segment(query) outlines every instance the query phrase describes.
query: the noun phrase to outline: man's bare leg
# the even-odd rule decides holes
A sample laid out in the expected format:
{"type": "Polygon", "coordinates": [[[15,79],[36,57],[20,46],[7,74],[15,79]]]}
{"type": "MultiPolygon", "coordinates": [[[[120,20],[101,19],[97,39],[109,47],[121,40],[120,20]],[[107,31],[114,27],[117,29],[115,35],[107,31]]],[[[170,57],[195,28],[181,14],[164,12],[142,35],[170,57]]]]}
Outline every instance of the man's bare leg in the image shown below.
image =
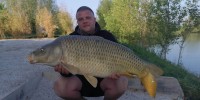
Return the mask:
{"type": "Polygon", "coordinates": [[[128,79],[126,77],[122,76],[121,76],[116,80],[117,79],[107,78],[103,79],[101,83],[100,84],[102,89],[105,93],[104,96],[104,100],[118,100],[116,99],[123,95],[126,90],[127,90],[128,84],[128,79]]]}
{"type": "Polygon", "coordinates": [[[79,78],[75,76],[65,78],[65,77],[60,76],[56,81],[54,85],[54,90],[57,95],[62,98],[68,100],[81,100],[82,98],[80,92],[82,85],[82,84],[79,78]]]}

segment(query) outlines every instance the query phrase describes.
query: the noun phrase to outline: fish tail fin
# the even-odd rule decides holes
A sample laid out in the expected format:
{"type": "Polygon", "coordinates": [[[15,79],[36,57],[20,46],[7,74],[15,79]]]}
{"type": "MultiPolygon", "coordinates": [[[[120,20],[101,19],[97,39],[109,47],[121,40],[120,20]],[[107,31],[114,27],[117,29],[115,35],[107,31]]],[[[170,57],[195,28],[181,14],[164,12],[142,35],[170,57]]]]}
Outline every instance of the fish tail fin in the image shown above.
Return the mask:
{"type": "Polygon", "coordinates": [[[151,97],[155,97],[156,93],[157,83],[153,75],[149,72],[145,75],[145,76],[141,78],[141,81],[143,85],[151,97]]]}

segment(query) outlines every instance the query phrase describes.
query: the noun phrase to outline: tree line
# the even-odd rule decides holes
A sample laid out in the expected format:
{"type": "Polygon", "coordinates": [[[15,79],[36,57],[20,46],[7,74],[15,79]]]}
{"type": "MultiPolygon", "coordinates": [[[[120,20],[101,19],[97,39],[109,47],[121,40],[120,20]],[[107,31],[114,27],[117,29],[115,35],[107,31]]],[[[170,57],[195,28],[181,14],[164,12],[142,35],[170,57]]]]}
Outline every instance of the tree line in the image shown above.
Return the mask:
{"type": "Polygon", "coordinates": [[[183,45],[188,34],[196,32],[196,33],[200,33],[200,8],[198,4],[199,0],[102,0],[98,8],[97,13],[98,17],[98,21],[103,29],[106,29],[114,33],[117,38],[122,42],[130,44],[135,44],[147,48],[155,46],[161,47],[160,56],[166,60],[166,54],[169,50],[169,45],[176,43],[176,39],[182,38],[181,42],[183,45]]]}
{"type": "Polygon", "coordinates": [[[64,34],[67,34],[73,31],[73,24],[72,19],[69,13],[63,10],[60,10],[56,5],[54,0],[1,0],[0,5],[0,39],[3,38],[17,38],[38,37],[52,37],[64,34]]]}
{"type": "MultiPolygon", "coordinates": [[[[200,5],[198,5],[200,1],[196,0],[101,0],[98,9],[97,8],[98,21],[101,27],[110,31],[117,37],[120,42],[131,44],[135,44],[147,48],[157,46],[161,47],[160,57],[166,58],[166,54],[169,50],[169,45],[176,43],[177,39],[182,38],[180,42],[180,48],[183,48],[183,45],[187,37],[190,33],[200,33],[200,5]]],[[[73,24],[72,19],[68,12],[59,9],[55,3],[55,0],[1,0],[0,5],[0,38],[16,38],[39,37],[53,37],[69,33],[73,31],[73,24]]]]}

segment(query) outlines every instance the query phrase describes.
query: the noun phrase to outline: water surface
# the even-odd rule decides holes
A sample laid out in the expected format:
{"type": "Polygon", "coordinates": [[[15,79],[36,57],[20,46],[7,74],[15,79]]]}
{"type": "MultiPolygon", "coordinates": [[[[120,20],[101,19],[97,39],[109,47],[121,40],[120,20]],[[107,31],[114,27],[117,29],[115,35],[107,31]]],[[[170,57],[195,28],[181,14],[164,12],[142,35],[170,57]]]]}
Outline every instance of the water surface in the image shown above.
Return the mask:
{"type": "MultiPolygon", "coordinates": [[[[182,53],[182,58],[181,60],[184,67],[191,72],[198,74],[200,74],[200,34],[191,34],[187,39],[184,44],[184,47],[182,53]]],[[[174,44],[176,45],[172,45],[168,48],[172,49],[168,52],[167,57],[167,59],[174,63],[177,63],[178,61],[179,54],[180,48],[178,44],[174,44]]]]}

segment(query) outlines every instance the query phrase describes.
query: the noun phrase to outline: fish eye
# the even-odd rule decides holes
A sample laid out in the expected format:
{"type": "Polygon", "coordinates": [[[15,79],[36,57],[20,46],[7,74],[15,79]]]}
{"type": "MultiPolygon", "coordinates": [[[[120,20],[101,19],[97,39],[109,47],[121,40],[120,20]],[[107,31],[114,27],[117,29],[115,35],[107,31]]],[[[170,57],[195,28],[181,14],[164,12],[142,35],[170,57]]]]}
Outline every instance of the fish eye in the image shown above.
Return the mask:
{"type": "Polygon", "coordinates": [[[43,54],[45,51],[42,47],[40,50],[43,54]]]}

